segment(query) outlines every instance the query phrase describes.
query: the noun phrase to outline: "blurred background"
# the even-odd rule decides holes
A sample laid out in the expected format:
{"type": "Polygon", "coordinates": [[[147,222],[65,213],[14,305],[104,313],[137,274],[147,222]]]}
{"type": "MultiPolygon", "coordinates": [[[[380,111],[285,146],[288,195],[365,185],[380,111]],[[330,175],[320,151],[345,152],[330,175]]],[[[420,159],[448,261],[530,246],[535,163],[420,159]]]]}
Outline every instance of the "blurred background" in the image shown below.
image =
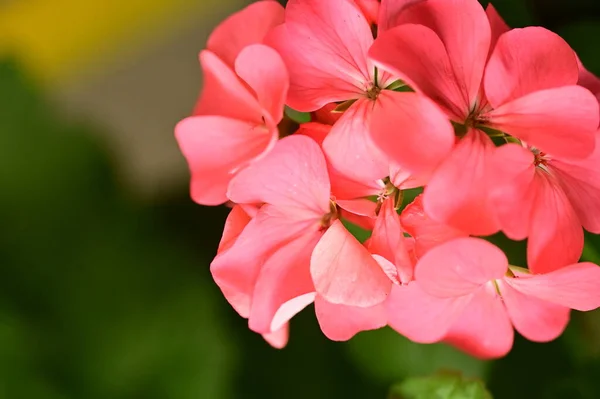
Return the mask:
{"type": "MultiPolygon", "coordinates": [[[[480,362],[443,345],[414,345],[387,329],[360,334],[348,343],[330,343],[320,332],[311,308],[293,320],[290,345],[281,351],[270,348],[229,306],[210,277],[208,266],[216,251],[227,209],[198,207],[188,197],[188,170],[173,138],[173,126],[190,112],[202,83],[196,54],[204,47],[208,34],[225,16],[250,2],[242,0],[0,0],[0,399],[74,399],[385,398],[389,385],[410,376],[427,374],[440,369],[455,369],[484,380],[496,398],[600,398],[600,313],[575,314],[566,334],[551,344],[533,344],[518,338],[510,355],[496,362],[480,362]]],[[[561,34],[576,50],[589,69],[600,75],[600,3],[596,0],[498,0],[493,3],[511,26],[543,25],[561,34]]],[[[523,264],[524,244],[508,245],[515,264],[523,264]]],[[[599,262],[593,247],[600,247],[600,240],[590,236],[586,259],[599,262]]]]}

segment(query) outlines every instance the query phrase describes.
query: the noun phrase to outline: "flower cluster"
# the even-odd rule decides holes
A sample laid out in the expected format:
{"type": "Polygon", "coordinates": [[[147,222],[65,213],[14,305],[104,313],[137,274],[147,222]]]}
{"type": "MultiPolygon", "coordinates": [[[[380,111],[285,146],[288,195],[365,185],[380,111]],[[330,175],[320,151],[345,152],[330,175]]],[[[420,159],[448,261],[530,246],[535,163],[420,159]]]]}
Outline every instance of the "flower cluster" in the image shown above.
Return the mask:
{"type": "Polygon", "coordinates": [[[323,333],[332,340],[347,340],[358,332],[389,326],[417,343],[447,342],[479,358],[503,357],[512,348],[514,329],[531,341],[544,342],[557,338],[567,325],[571,309],[587,312],[600,306],[600,267],[591,263],[578,263],[584,244],[583,229],[600,234],[599,79],[584,69],[573,49],[557,35],[541,27],[510,29],[490,4],[486,10],[475,0],[289,0],[286,10],[275,1],[262,0],[225,20],[213,33],[200,57],[205,85],[192,115],[177,124],[175,135],[191,170],[191,198],[203,205],[233,204],[211,271],[224,296],[249,325],[275,347],[283,347],[288,341],[288,321],[312,302],[323,333]],[[510,265],[502,250],[482,238],[501,232],[513,240],[527,239],[527,268],[510,265]],[[286,106],[311,117],[293,133],[280,128],[286,106]],[[362,243],[347,228],[357,225],[371,233],[362,243]],[[411,204],[402,204],[405,190],[423,188],[411,204]]]}

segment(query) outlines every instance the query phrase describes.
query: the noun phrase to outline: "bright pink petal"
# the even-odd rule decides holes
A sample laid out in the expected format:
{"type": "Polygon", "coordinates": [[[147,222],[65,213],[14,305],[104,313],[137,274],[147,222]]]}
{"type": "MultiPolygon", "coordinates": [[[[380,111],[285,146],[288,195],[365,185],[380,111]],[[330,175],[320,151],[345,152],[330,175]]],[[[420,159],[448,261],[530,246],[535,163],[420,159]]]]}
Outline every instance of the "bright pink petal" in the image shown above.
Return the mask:
{"type": "Polygon", "coordinates": [[[321,146],[325,138],[329,133],[332,126],[316,122],[302,123],[295,133],[296,134],[307,136],[311,138],[320,146],[321,146]]]}
{"type": "Polygon", "coordinates": [[[373,38],[369,24],[361,11],[352,0],[289,0],[286,10],[286,23],[274,31],[269,40],[282,56],[290,72],[291,84],[288,103],[291,107],[300,111],[315,111],[329,103],[357,98],[367,89],[372,80],[373,70],[367,61],[367,51],[373,42],[373,38]]]}
{"type": "Polygon", "coordinates": [[[317,110],[312,113],[313,121],[329,125],[335,124],[341,117],[342,113],[338,112],[334,112],[338,105],[337,103],[330,103],[317,110]]]}
{"type": "Polygon", "coordinates": [[[415,279],[426,293],[441,298],[457,297],[473,293],[492,280],[502,278],[508,269],[508,261],[501,249],[482,239],[481,238],[458,238],[440,245],[432,249],[423,256],[417,264],[415,272],[415,279]]]}
{"type": "Polygon", "coordinates": [[[600,164],[600,143],[598,133],[594,152],[588,157],[582,160],[573,161],[561,160],[550,160],[549,165],[559,179],[559,183],[563,188],[581,223],[586,230],[596,234],[600,234],[600,188],[600,173],[598,173],[598,167],[600,164]]]}
{"type": "MultiPolygon", "coordinates": [[[[467,0],[428,0],[416,4],[403,10],[399,17],[397,23],[423,25],[434,31],[442,42],[448,55],[449,61],[463,100],[461,109],[465,111],[471,110],[476,106],[482,83],[484,70],[488,57],[491,39],[490,24],[483,8],[477,1],[467,0]]],[[[427,52],[431,50],[428,43],[420,43],[427,52]]]]}
{"type": "Polygon", "coordinates": [[[547,153],[558,157],[581,158],[588,156],[593,151],[595,143],[594,135],[598,127],[599,118],[598,101],[588,90],[578,86],[566,86],[559,88],[537,91],[503,105],[487,114],[488,125],[492,127],[510,134],[547,153]]]}
{"type": "Polygon", "coordinates": [[[310,262],[311,254],[322,234],[318,231],[314,231],[300,237],[281,247],[268,258],[262,267],[255,286],[252,298],[249,320],[249,328],[260,333],[265,333],[279,329],[281,324],[285,323],[298,312],[306,306],[303,302],[299,307],[291,306],[285,307],[288,313],[279,325],[273,325],[273,320],[279,309],[296,298],[315,292],[310,273],[310,262]]]}
{"type": "Polygon", "coordinates": [[[408,171],[425,179],[444,159],[450,152],[454,144],[455,139],[453,130],[451,125],[445,116],[435,104],[425,97],[414,93],[400,93],[389,91],[385,91],[381,93],[373,112],[371,126],[371,135],[375,143],[384,153],[388,155],[391,161],[408,171]]]}
{"type": "Polygon", "coordinates": [[[270,30],[284,22],[284,8],[278,3],[274,1],[259,1],[252,4],[240,11],[230,16],[215,29],[209,38],[207,45],[208,50],[212,51],[217,55],[226,63],[233,68],[235,60],[240,52],[247,46],[254,44],[262,43],[267,34],[270,30]]]}
{"type": "Polygon", "coordinates": [[[425,189],[423,202],[426,213],[436,220],[473,235],[488,235],[496,233],[499,229],[498,223],[490,196],[489,168],[488,163],[495,149],[494,144],[488,136],[481,131],[472,129],[458,143],[448,158],[442,163],[433,176],[425,189]]]}
{"type": "Polygon", "coordinates": [[[277,349],[283,349],[287,345],[289,338],[289,324],[286,324],[278,330],[270,333],[262,334],[262,336],[268,344],[277,349]]]}
{"type": "Polygon", "coordinates": [[[531,217],[537,193],[537,186],[534,179],[535,175],[534,156],[531,151],[517,144],[506,144],[494,150],[490,163],[490,180],[494,183],[491,187],[491,195],[495,211],[502,229],[507,236],[514,240],[523,240],[528,236],[531,223],[531,217]]]}
{"type": "Polygon", "coordinates": [[[600,272],[600,267],[592,263],[586,262],[565,266],[550,273],[527,276],[523,276],[516,278],[507,278],[505,282],[523,294],[534,297],[562,306],[581,311],[588,311],[600,307],[600,272]]]}
{"type": "Polygon", "coordinates": [[[401,214],[400,219],[402,226],[415,240],[415,246],[416,256],[419,258],[432,248],[450,240],[461,237],[467,237],[468,234],[452,227],[436,221],[430,218],[425,212],[423,206],[423,196],[419,195],[415,200],[404,209],[401,214]]]}
{"type": "Polygon", "coordinates": [[[372,142],[369,130],[372,117],[373,102],[366,99],[360,99],[351,106],[334,126],[323,142],[323,149],[332,167],[349,178],[358,181],[368,181],[380,179],[388,175],[389,163],[386,156],[372,142]]]}
{"type": "Polygon", "coordinates": [[[424,0],[382,0],[379,10],[378,25],[378,31],[381,33],[396,26],[396,22],[401,11],[412,4],[416,3],[424,0]]]}
{"type": "Polygon", "coordinates": [[[517,290],[502,280],[498,280],[498,284],[503,300],[512,323],[517,331],[526,338],[532,341],[539,342],[547,342],[555,339],[562,334],[569,321],[570,311],[568,307],[560,306],[522,293],[517,290]]]}
{"type": "Polygon", "coordinates": [[[316,290],[324,299],[334,304],[341,304],[349,306],[370,307],[381,303],[385,300],[391,289],[391,282],[370,254],[345,228],[338,219],[331,225],[317,245],[313,253],[311,261],[311,273],[316,290]]]}
{"type": "Polygon", "coordinates": [[[471,299],[470,295],[462,296],[455,298],[439,298],[426,294],[415,281],[404,286],[394,285],[389,298],[386,302],[388,317],[388,323],[390,327],[411,340],[420,343],[432,343],[440,341],[448,332],[450,328],[461,314],[465,307],[471,299]]]}
{"type": "Polygon", "coordinates": [[[252,218],[240,205],[236,205],[231,210],[226,220],[221,240],[217,252],[220,253],[231,247],[243,230],[245,228],[252,218]]]}
{"type": "Polygon", "coordinates": [[[228,184],[238,170],[247,165],[267,151],[268,151],[277,135],[277,131],[270,131],[266,127],[219,116],[195,116],[184,119],[175,127],[175,135],[180,148],[188,163],[191,174],[191,195],[195,202],[205,205],[218,205],[227,201],[226,195],[228,184]]]}
{"type": "Polygon", "coordinates": [[[235,69],[238,76],[244,80],[255,93],[258,101],[265,110],[270,119],[269,123],[278,124],[283,117],[284,106],[289,86],[289,76],[287,70],[283,61],[277,52],[271,48],[260,44],[256,44],[247,47],[242,50],[235,62],[235,69]]]}
{"type": "Polygon", "coordinates": [[[380,4],[379,0],[354,0],[359,7],[363,13],[365,17],[370,24],[377,24],[378,19],[380,4]]]}
{"type": "Polygon", "coordinates": [[[369,180],[357,181],[352,179],[337,171],[332,167],[329,168],[332,188],[332,194],[335,199],[338,200],[352,199],[379,195],[384,189],[385,185],[380,179],[376,180],[367,179],[369,180]]]}
{"type": "MultiPolygon", "coordinates": [[[[434,101],[454,120],[463,121],[466,117],[469,110],[468,105],[460,90],[444,45],[434,31],[422,25],[405,24],[394,28],[379,36],[369,51],[369,55],[377,66],[400,78],[416,90],[434,101]]],[[[407,102],[413,98],[405,97],[407,102]]],[[[387,114],[393,115],[389,110],[387,114]]],[[[392,127],[394,122],[389,122],[392,127]]]]}
{"type": "Polygon", "coordinates": [[[492,4],[490,2],[486,9],[486,14],[488,18],[490,24],[491,30],[491,39],[490,52],[494,52],[493,51],[500,36],[510,30],[510,28],[503,19],[492,4]]]}
{"type": "Polygon", "coordinates": [[[266,156],[240,172],[232,181],[229,187],[228,197],[233,201],[239,203],[268,203],[286,209],[297,217],[320,218],[329,212],[330,186],[326,162],[322,152],[318,145],[310,138],[299,135],[292,135],[279,141],[271,152],[266,156]]]}
{"type": "Polygon", "coordinates": [[[578,77],[578,71],[575,53],[565,41],[553,32],[540,27],[528,27],[521,29],[513,29],[500,37],[486,69],[485,82],[486,95],[491,105],[496,108],[505,103],[538,91],[576,84],[578,77]]]}
{"type": "Polygon", "coordinates": [[[454,325],[445,339],[446,342],[451,344],[473,356],[483,359],[499,358],[507,354],[512,347],[514,336],[514,331],[501,297],[496,292],[491,282],[488,285],[479,289],[454,325]]]}
{"type": "Polygon", "coordinates": [[[335,304],[330,303],[318,295],[315,300],[315,310],[318,321],[322,331],[328,338],[334,341],[347,341],[359,332],[377,329],[383,327],[387,324],[387,319],[384,304],[379,304],[372,307],[357,307],[335,304]]]}
{"type": "Polygon", "coordinates": [[[240,315],[247,318],[250,313],[250,304],[257,278],[264,263],[270,256],[282,246],[304,234],[310,234],[320,228],[312,221],[296,219],[288,214],[284,213],[269,205],[265,205],[244,229],[235,242],[230,248],[218,254],[211,264],[211,272],[215,281],[223,292],[225,297],[240,315]]]}
{"type": "Polygon", "coordinates": [[[527,251],[528,267],[535,273],[546,273],[576,262],[580,258],[584,243],[583,230],[580,222],[569,200],[560,186],[553,177],[542,171],[538,171],[535,176],[536,198],[533,208],[527,251]]]}
{"type": "Polygon", "coordinates": [[[243,84],[233,70],[227,65],[216,55],[209,51],[205,50],[200,53],[200,62],[202,66],[204,76],[204,80],[202,92],[193,112],[194,115],[221,116],[225,116],[234,119],[251,123],[255,125],[263,124],[263,111],[257,100],[247,87],[243,84]]]}

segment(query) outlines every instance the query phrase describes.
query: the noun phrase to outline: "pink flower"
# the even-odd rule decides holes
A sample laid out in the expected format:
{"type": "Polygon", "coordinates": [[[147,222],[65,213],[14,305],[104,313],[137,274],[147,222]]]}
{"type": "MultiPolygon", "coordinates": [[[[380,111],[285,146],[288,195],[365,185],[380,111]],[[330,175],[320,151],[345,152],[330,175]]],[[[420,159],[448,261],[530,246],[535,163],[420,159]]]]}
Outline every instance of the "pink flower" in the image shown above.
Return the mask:
{"type": "Polygon", "coordinates": [[[449,152],[454,140],[451,128],[444,116],[431,101],[414,93],[400,93],[387,89],[395,80],[391,75],[377,70],[367,57],[367,53],[374,39],[368,22],[363,14],[352,0],[291,0],[287,5],[285,24],[275,29],[269,41],[281,54],[290,72],[291,85],[287,102],[292,108],[307,112],[315,111],[333,102],[339,103],[345,111],[322,144],[329,161],[335,169],[356,181],[370,181],[385,178],[390,168],[386,158],[373,143],[370,136],[370,123],[393,123],[403,127],[402,131],[420,133],[420,142],[404,142],[405,151],[420,161],[421,168],[409,171],[413,173],[428,172],[449,152]],[[425,150],[421,143],[429,140],[438,144],[425,150]],[[380,117],[373,119],[374,112],[378,112],[380,117]],[[392,115],[394,119],[387,122],[387,117],[392,115]]]}
{"type": "Polygon", "coordinates": [[[503,252],[489,242],[476,238],[459,238],[432,249],[419,260],[415,272],[416,283],[424,299],[407,305],[405,310],[418,319],[414,322],[421,328],[410,327],[418,331],[411,338],[421,342],[432,342],[442,339],[477,357],[484,358],[500,357],[509,352],[513,342],[513,327],[526,338],[538,342],[546,342],[554,339],[560,335],[568,323],[570,309],[588,311],[600,307],[600,291],[596,290],[600,282],[600,267],[590,263],[571,264],[548,274],[530,274],[527,270],[510,266],[503,252]]]}
{"type": "MultiPolygon", "coordinates": [[[[404,8],[396,20],[397,26],[380,36],[369,52],[378,66],[408,82],[412,87],[435,101],[455,124],[460,139],[453,152],[439,167],[426,188],[424,200],[425,208],[432,217],[475,235],[490,235],[501,229],[489,196],[490,184],[487,161],[495,148],[490,136],[508,137],[505,133],[547,152],[563,157],[584,158],[594,149],[594,133],[598,126],[598,104],[589,91],[577,86],[578,70],[576,57],[572,49],[558,36],[542,28],[533,27],[513,30],[497,36],[503,30],[492,9],[488,10],[494,29],[493,36],[488,17],[478,2],[470,0],[427,0],[404,8]],[[496,47],[490,55],[492,42],[496,47]]],[[[373,137],[380,148],[401,165],[410,171],[413,159],[402,153],[404,139],[383,123],[373,123],[373,137]]],[[[384,119],[375,113],[374,120],[384,119]]]]}

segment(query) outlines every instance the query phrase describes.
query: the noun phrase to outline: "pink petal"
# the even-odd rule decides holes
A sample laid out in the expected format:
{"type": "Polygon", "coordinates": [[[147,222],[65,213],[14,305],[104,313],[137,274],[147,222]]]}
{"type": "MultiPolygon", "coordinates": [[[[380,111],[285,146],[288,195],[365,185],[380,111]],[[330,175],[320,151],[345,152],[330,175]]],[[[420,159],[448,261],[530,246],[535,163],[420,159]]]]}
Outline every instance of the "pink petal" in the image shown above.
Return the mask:
{"type": "Polygon", "coordinates": [[[343,113],[335,112],[334,111],[339,105],[336,103],[330,103],[317,110],[312,113],[312,117],[314,121],[325,124],[330,125],[335,124],[341,117],[343,113]]]}
{"type": "Polygon", "coordinates": [[[549,165],[558,177],[560,184],[563,188],[581,223],[586,230],[596,234],[600,234],[600,200],[600,173],[598,173],[598,165],[600,165],[600,147],[598,139],[600,137],[598,133],[594,152],[588,157],[582,160],[573,161],[565,160],[550,160],[549,165]]]}
{"type": "Polygon", "coordinates": [[[579,76],[577,84],[590,90],[596,97],[600,102],[600,79],[592,73],[588,71],[578,57],[577,58],[579,70],[579,76]]]}
{"type": "Polygon", "coordinates": [[[330,303],[318,295],[315,300],[315,310],[318,321],[322,331],[328,338],[334,341],[347,341],[359,332],[378,329],[386,325],[386,316],[385,307],[382,303],[368,308],[348,306],[330,303]]]}
{"type": "Polygon", "coordinates": [[[371,135],[376,145],[389,157],[391,161],[411,173],[420,176],[423,180],[439,165],[450,152],[454,144],[455,139],[452,127],[448,120],[435,104],[425,97],[414,93],[400,93],[389,91],[385,91],[380,94],[379,99],[374,109],[371,124],[371,135]]]}
{"type": "Polygon", "coordinates": [[[560,306],[522,293],[517,290],[502,280],[498,280],[498,284],[503,300],[512,323],[517,331],[526,338],[532,341],[539,342],[548,342],[553,340],[560,336],[566,327],[569,321],[570,311],[568,307],[560,306]]]}
{"type": "Polygon", "coordinates": [[[370,24],[376,24],[378,19],[380,4],[379,0],[354,0],[359,7],[363,13],[365,17],[370,24]]]}
{"type": "Polygon", "coordinates": [[[406,247],[404,233],[400,224],[399,216],[394,207],[395,199],[390,197],[384,201],[377,217],[368,248],[371,253],[379,255],[391,262],[396,266],[400,281],[406,284],[413,279],[414,265],[406,247]]]}
{"type": "Polygon", "coordinates": [[[394,285],[389,298],[386,302],[388,317],[388,323],[390,327],[411,340],[420,343],[432,343],[440,341],[448,332],[450,328],[462,312],[471,299],[470,295],[453,298],[439,298],[429,295],[421,289],[417,282],[412,282],[407,285],[394,285]]]}
{"type": "Polygon", "coordinates": [[[239,77],[243,79],[256,94],[258,101],[265,110],[270,119],[269,123],[277,124],[282,120],[285,102],[289,87],[289,76],[285,64],[277,52],[271,48],[260,44],[255,44],[244,48],[240,53],[235,62],[235,70],[239,77]]]}
{"type": "Polygon", "coordinates": [[[286,324],[278,330],[270,333],[262,334],[263,339],[273,347],[277,349],[283,349],[287,345],[289,338],[289,324],[286,324]]]}
{"type": "Polygon", "coordinates": [[[226,298],[238,313],[243,317],[249,317],[251,300],[258,275],[265,261],[282,246],[302,235],[317,231],[320,227],[312,221],[299,220],[269,205],[265,205],[248,224],[231,247],[217,255],[211,264],[210,270],[214,279],[226,298]]]}
{"type": "Polygon", "coordinates": [[[394,162],[390,162],[390,170],[389,175],[390,181],[397,189],[404,190],[426,186],[427,182],[427,177],[415,175],[404,169],[401,166],[394,162]]]}
{"type": "MultiPolygon", "coordinates": [[[[378,67],[389,72],[403,80],[414,89],[436,102],[453,120],[462,121],[466,118],[469,108],[460,90],[444,45],[434,31],[422,25],[405,24],[394,28],[379,36],[369,51],[369,55],[378,67]]],[[[389,110],[389,115],[393,115],[389,110]]]]}
{"type": "Polygon", "coordinates": [[[463,237],[467,237],[468,234],[452,227],[433,220],[425,213],[423,206],[423,196],[419,195],[415,200],[404,209],[401,214],[400,219],[402,227],[415,239],[415,249],[417,258],[419,258],[432,248],[455,238],[463,237]]]}
{"type": "Polygon", "coordinates": [[[228,184],[238,170],[247,165],[267,151],[268,151],[277,135],[277,130],[271,131],[263,126],[258,126],[251,123],[219,116],[195,116],[184,119],[175,127],[175,135],[180,148],[188,163],[191,174],[191,195],[195,202],[205,205],[218,205],[227,201],[226,195],[228,184]]]}
{"type": "Polygon", "coordinates": [[[491,195],[495,211],[502,229],[507,236],[514,240],[523,240],[528,236],[531,223],[531,217],[537,193],[537,187],[535,177],[534,155],[531,151],[517,144],[507,144],[497,148],[493,152],[490,163],[490,179],[493,183],[491,190],[491,195]]]}
{"type": "Polygon", "coordinates": [[[490,54],[494,50],[497,42],[501,35],[509,31],[510,28],[499,14],[493,5],[489,3],[486,9],[486,14],[488,18],[490,24],[491,30],[491,37],[490,54]]]}
{"type": "Polygon", "coordinates": [[[588,90],[578,86],[567,86],[559,88],[537,91],[503,105],[487,114],[488,126],[503,131],[520,139],[548,154],[559,157],[580,158],[586,157],[593,151],[595,143],[594,135],[598,127],[599,119],[598,101],[588,90]]]}
{"type": "Polygon", "coordinates": [[[472,299],[452,328],[445,339],[446,342],[451,344],[473,356],[483,359],[490,359],[502,357],[508,353],[512,347],[514,336],[513,328],[502,300],[495,291],[491,282],[486,287],[482,287],[474,294],[472,299]]]}
{"type": "Polygon", "coordinates": [[[382,0],[379,10],[378,25],[378,29],[379,33],[381,33],[396,26],[396,21],[401,11],[405,8],[413,4],[424,0],[382,0]]]}
{"type": "Polygon", "coordinates": [[[505,282],[523,294],[530,296],[562,306],[581,311],[589,311],[600,307],[600,290],[597,289],[600,285],[600,267],[592,263],[586,262],[569,265],[545,274],[527,276],[523,276],[516,278],[507,278],[505,282]]]}
{"type": "Polygon", "coordinates": [[[415,279],[426,293],[441,298],[457,297],[474,293],[491,280],[502,278],[508,269],[508,261],[501,249],[482,239],[466,237],[468,238],[458,238],[435,247],[421,257],[417,264],[415,272],[415,279]]]}
{"type": "Polygon", "coordinates": [[[236,205],[231,210],[227,218],[221,240],[217,252],[220,253],[231,247],[243,230],[245,228],[252,218],[240,205],[236,205]]]}
{"type": "Polygon", "coordinates": [[[349,306],[370,307],[381,303],[385,300],[391,289],[391,282],[367,250],[348,232],[338,219],[331,225],[317,245],[313,253],[311,261],[311,272],[316,290],[324,299],[334,304],[341,304],[349,306]]]}
{"type": "MultiPolygon", "coordinates": [[[[490,25],[484,10],[478,2],[470,0],[427,0],[405,9],[400,15],[397,23],[424,25],[436,33],[446,49],[451,67],[463,99],[461,110],[467,111],[473,109],[477,104],[483,78],[484,69],[488,58],[491,38],[490,25]]],[[[426,51],[430,51],[429,44],[424,42],[419,44],[424,47],[426,51]]]]}
{"type": "Polygon", "coordinates": [[[373,38],[369,24],[360,10],[352,0],[289,0],[286,10],[286,23],[281,27],[275,29],[269,40],[282,56],[290,70],[291,83],[288,104],[296,110],[309,112],[317,110],[329,103],[357,98],[367,89],[373,75],[373,69],[367,63],[367,51],[373,42],[373,38]]]}
{"type": "Polygon", "coordinates": [[[239,203],[268,203],[287,210],[298,218],[320,218],[329,212],[330,186],[326,162],[322,152],[318,145],[310,138],[299,135],[292,135],[279,141],[271,152],[266,156],[240,172],[232,181],[229,187],[228,196],[232,201],[239,203]]]}
{"type": "Polygon", "coordinates": [[[247,87],[243,84],[233,70],[213,53],[206,50],[200,53],[200,61],[202,66],[204,77],[203,89],[194,110],[194,115],[223,116],[257,125],[263,124],[263,111],[257,100],[247,87]]]}
{"type": "Polygon", "coordinates": [[[364,199],[344,200],[337,200],[336,204],[341,208],[356,215],[369,217],[374,219],[376,216],[376,211],[377,205],[375,202],[362,198],[364,199]]]}
{"type": "Polygon", "coordinates": [[[386,156],[378,149],[372,141],[369,132],[373,103],[366,99],[360,99],[351,106],[334,126],[323,142],[323,149],[332,167],[349,178],[356,181],[370,181],[380,179],[388,175],[389,163],[386,156]]]}
{"type": "MultiPolygon", "coordinates": [[[[372,254],[372,256],[379,265],[383,271],[391,281],[395,284],[401,285],[402,281],[400,277],[398,269],[395,264],[390,261],[384,257],[377,254],[372,254]]],[[[372,239],[368,239],[364,244],[369,249],[371,245],[372,239]]],[[[409,281],[413,278],[411,274],[411,278],[410,278],[405,281],[409,281]]]]}
{"type": "Polygon", "coordinates": [[[577,63],[575,53],[564,40],[554,33],[541,27],[529,27],[521,29],[513,29],[500,37],[486,69],[485,80],[485,89],[486,95],[491,105],[496,108],[505,103],[538,91],[576,84],[578,73],[577,63]]]}
{"type": "Polygon", "coordinates": [[[254,332],[265,333],[277,329],[305,306],[298,308],[288,306],[286,310],[291,314],[278,325],[272,325],[274,316],[283,305],[306,294],[315,293],[310,273],[310,260],[312,252],[322,235],[320,231],[314,231],[303,235],[281,247],[268,258],[262,267],[257,279],[252,298],[249,320],[249,326],[254,332]]]}
{"type": "Polygon", "coordinates": [[[299,128],[295,133],[295,134],[307,136],[311,138],[320,146],[321,146],[325,138],[329,133],[332,126],[316,122],[302,123],[299,128]]]}
{"type": "Polygon", "coordinates": [[[580,258],[584,243],[583,230],[580,222],[573,208],[563,190],[553,177],[542,171],[537,171],[535,181],[537,195],[533,208],[527,250],[528,267],[535,273],[546,273],[576,262],[580,258]]]}
{"type": "Polygon", "coordinates": [[[247,46],[254,44],[262,43],[265,37],[270,30],[284,22],[284,8],[278,3],[274,1],[259,1],[248,6],[242,10],[230,16],[217,27],[210,36],[207,44],[207,48],[218,56],[231,67],[233,67],[235,60],[240,52],[247,46]]]}
{"type": "Polygon", "coordinates": [[[271,327],[272,329],[276,328],[281,325],[284,325],[294,316],[309,305],[314,302],[316,294],[315,292],[310,292],[312,293],[307,293],[294,298],[285,303],[279,308],[275,314],[271,323],[271,327]]]}
{"type": "Polygon", "coordinates": [[[423,202],[426,213],[436,220],[473,235],[488,235],[496,233],[499,229],[498,223],[490,196],[489,168],[488,163],[495,149],[493,142],[485,133],[472,128],[458,143],[448,158],[443,162],[430,180],[429,185],[425,188],[423,202]]]}

